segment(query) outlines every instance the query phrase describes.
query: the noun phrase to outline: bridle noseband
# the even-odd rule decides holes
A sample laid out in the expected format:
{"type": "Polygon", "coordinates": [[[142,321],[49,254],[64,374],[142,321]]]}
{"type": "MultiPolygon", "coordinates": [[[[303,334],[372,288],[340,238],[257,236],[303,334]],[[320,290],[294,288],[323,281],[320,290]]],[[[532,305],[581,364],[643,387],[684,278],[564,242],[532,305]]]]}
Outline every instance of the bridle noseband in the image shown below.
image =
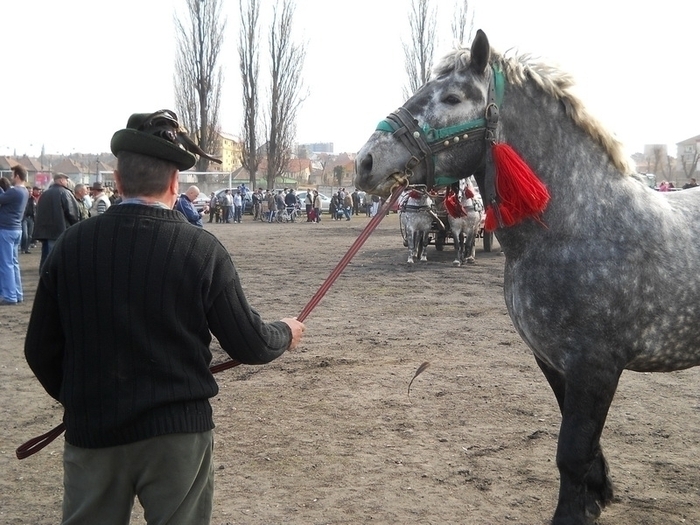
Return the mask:
{"type": "Polygon", "coordinates": [[[426,124],[420,128],[418,122],[403,105],[378,124],[376,130],[391,133],[402,142],[411,155],[404,168],[405,175],[410,178],[414,168],[424,162],[426,167],[426,185],[431,189],[436,186],[443,186],[456,182],[459,178],[435,177],[435,155],[444,150],[460,144],[482,140],[492,143],[495,141],[495,133],[499,117],[499,109],[503,99],[504,77],[498,64],[492,64],[489,85],[489,100],[484,113],[484,117],[448,127],[435,129],[426,124]]]}

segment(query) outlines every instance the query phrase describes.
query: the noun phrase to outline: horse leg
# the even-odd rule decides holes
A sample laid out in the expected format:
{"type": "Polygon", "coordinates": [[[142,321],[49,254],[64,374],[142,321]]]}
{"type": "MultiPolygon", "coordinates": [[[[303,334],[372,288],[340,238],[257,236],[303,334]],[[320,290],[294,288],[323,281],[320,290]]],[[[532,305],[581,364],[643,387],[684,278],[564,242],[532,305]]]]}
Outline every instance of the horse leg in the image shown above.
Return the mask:
{"type": "Polygon", "coordinates": [[[467,263],[471,264],[475,264],[475,246],[476,234],[472,229],[467,237],[465,241],[465,245],[464,249],[466,258],[465,259],[467,263]]]}
{"type": "Polygon", "coordinates": [[[419,238],[420,238],[419,245],[419,253],[420,261],[427,262],[427,247],[429,243],[429,231],[425,231],[420,233],[419,238]]]}
{"type": "Polygon", "coordinates": [[[416,241],[416,235],[414,231],[407,229],[406,235],[408,251],[408,255],[407,264],[414,264],[415,247],[416,241]]]}
{"type": "Polygon", "coordinates": [[[589,372],[585,366],[576,368],[576,372],[568,377],[536,357],[537,362],[553,390],[562,414],[562,418],[557,451],[557,464],[560,474],[560,486],[559,499],[552,525],[593,525],[604,507],[612,500],[613,490],[606,461],[599,442],[609,407],[617,387],[620,372],[615,370],[606,371],[592,365],[589,372]],[[590,388],[591,383],[597,385],[595,389],[590,388]]]}
{"type": "Polygon", "coordinates": [[[462,264],[461,248],[460,243],[460,234],[454,230],[452,231],[453,245],[454,243],[455,258],[453,262],[453,266],[461,266],[462,264]]]}

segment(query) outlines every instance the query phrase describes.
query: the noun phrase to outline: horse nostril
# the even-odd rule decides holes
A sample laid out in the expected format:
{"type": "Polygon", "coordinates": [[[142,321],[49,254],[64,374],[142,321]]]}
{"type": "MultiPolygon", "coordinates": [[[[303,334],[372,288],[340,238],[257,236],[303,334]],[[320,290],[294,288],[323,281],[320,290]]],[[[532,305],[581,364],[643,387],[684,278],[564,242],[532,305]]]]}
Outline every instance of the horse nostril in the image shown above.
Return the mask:
{"type": "Polygon", "coordinates": [[[373,160],[371,154],[367,154],[358,164],[356,171],[358,175],[367,175],[372,172],[373,160]]]}

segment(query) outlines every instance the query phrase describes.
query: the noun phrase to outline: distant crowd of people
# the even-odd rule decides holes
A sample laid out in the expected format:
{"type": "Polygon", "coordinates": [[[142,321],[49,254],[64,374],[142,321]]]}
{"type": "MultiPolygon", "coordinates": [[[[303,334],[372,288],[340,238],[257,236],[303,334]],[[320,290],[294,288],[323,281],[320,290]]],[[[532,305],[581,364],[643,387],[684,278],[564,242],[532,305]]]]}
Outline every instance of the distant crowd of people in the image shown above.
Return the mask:
{"type": "MultiPolygon", "coordinates": [[[[252,192],[243,184],[234,190],[228,189],[218,192],[211,192],[206,206],[199,212],[199,216],[208,215],[208,223],[240,223],[244,213],[250,213],[255,221],[271,223],[288,221],[293,222],[305,215],[307,222],[320,222],[325,209],[318,190],[309,189],[298,192],[292,188],[273,190],[265,190],[261,187],[252,192]]],[[[369,216],[373,216],[378,210],[380,202],[379,196],[365,200],[365,195],[357,190],[350,192],[341,187],[331,198],[327,212],[332,220],[350,220],[353,215],[359,215],[362,210],[369,216]]],[[[192,204],[197,197],[199,190],[194,187],[197,193],[187,196],[192,204]]]]}
{"type": "Polygon", "coordinates": [[[41,266],[56,241],[67,228],[80,221],[103,213],[112,205],[120,201],[118,192],[104,187],[99,181],[88,187],[83,184],[74,184],[67,175],[58,172],[54,175],[52,184],[45,190],[37,186],[28,187],[27,182],[27,171],[21,164],[11,168],[12,180],[0,176],[0,305],[15,305],[23,302],[24,298],[19,261],[19,253],[29,254],[41,242],[41,266]]]}
{"type": "MultiPolygon", "coordinates": [[[[665,180],[664,180],[659,183],[656,189],[662,192],[672,191],[677,189],[673,183],[665,180]]],[[[695,178],[690,178],[688,182],[682,186],[683,190],[693,188],[699,186],[695,178]]]]}
{"type": "MultiPolygon", "coordinates": [[[[41,242],[40,268],[44,263],[56,241],[67,228],[87,218],[103,214],[110,207],[123,201],[115,188],[107,187],[98,181],[91,185],[75,184],[65,173],[56,173],[50,186],[45,190],[37,186],[27,187],[27,171],[20,164],[12,168],[12,180],[0,176],[0,305],[18,304],[24,300],[20,276],[19,253],[29,254],[41,242]]],[[[182,213],[189,223],[202,228],[206,216],[210,223],[241,223],[244,213],[250,212],[254,221],[271,223],[304,221],[312,223],[320,222],[325,209],[320,193],[314,189],[301,190],[301,197],[294,188],[263,190],[262,186],[253,192],[243,184],[234,189],[226,189],[217,193],[212,192],[204,206],[198,205],[201,190],[194,184],[176,199],[174,209],[182,213]]],[[[333,194],[327,207],[327,213],[333,221],[349,220],[363,211],[370,218],[379,211],[381,200],[378,196],[369,196],[357,190],[350,192],[341,187],[333,194]]]]}

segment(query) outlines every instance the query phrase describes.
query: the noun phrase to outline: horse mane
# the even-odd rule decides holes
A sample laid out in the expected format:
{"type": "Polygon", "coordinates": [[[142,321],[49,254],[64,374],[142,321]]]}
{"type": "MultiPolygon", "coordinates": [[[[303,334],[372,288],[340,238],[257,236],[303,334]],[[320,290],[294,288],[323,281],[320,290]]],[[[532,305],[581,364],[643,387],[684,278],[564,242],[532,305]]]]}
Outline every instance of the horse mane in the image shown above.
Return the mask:
{"type": "MultiPolygon", "coordinates": [[[[604,127],[601,122],[589,113],[582,102],[570,89],[575,85],[572,75],[562,71],[553,65],[534,60],[530,54],[520,54],[514,53],[512,57],[507,57],[491,49],[491,62],[500,65],[506,79],[508,83],[520,86],[529,78],[547,94],[562,102],[569,117],[605,150],[614,166],[624,174],[631,174],[636,172],[625,154],[622,143],[616,138],[604,127]]],[[[433,71],[437,76],[464,69],[470,64],[470,50],[465,48],[457,48],[443,57],[433,71]]]]}

